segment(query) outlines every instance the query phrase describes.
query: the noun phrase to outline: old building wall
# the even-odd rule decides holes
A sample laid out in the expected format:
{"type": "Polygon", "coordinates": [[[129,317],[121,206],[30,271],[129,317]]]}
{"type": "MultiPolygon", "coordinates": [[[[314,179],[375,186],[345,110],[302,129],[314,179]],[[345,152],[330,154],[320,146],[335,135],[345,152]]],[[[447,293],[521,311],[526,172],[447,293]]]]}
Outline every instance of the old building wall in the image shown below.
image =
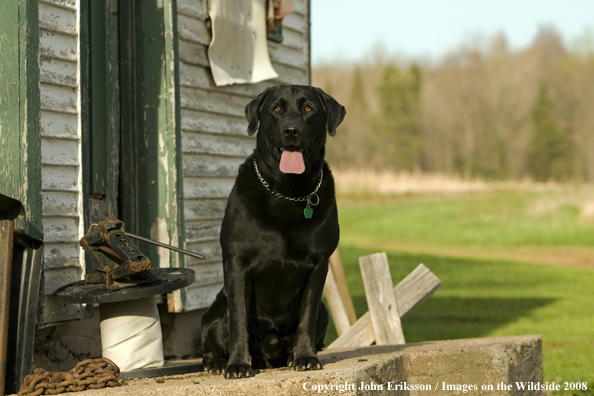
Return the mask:
{"type": "Polygon", "coordinates": [[[44,271],[45,301],[41,324],[44,325],[84,317],[87,312],[81,306],[70,304],[58,304],[52,295],[58,287],[81,279],[84,274],[84,256],[78,242],[84,234],[82,212],[82,158],[80,107],[80,83],[79,6],[77,0],[39,0],[41,120],[41,149],[44,249],[44,271]]]}
{"type": "Polygon", "coordinates": [[[278,43],[268,40],[269,53],[274,69],[280,74],[278,78],[255,84],[245,84],[217,87],[213,80],[208,61],[207,50],[212,36],[207,26],[208,10],[206,0],[177,0],[177,7],[181,108],[182,150],[183,163],[185,226],[187,247],[208,256],[206,262],[186,257],[186,266],[197,271],[196,282],[187,289],[185,310],[189,311],[208,307],[222,286],[223,276],[219,235],[227,199],[237,174],[238,167],[253,150],[255,145],[255,137],[247,137],[244,110],[247,103],[266,88],[278,84],[309,84],[309,12],[307,0],[294,0],[297,11],[284,19],[282,24],[283,42],[278,43]]]}

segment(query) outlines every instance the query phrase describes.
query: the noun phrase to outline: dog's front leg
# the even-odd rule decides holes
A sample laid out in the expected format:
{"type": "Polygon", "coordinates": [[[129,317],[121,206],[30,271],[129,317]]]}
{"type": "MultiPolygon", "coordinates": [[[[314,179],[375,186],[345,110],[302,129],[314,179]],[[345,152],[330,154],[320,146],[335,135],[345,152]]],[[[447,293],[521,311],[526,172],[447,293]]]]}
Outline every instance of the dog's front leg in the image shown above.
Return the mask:
{"type": "Polygon", "coordinates": [[[238,378],[249,377],[252,375],[251,366],[251,358],[249,352],[248,313],[249,302],[251,298],[252,285],[251,278],[246,267],[234,259],[226,269],[225,286],[228,296],[229,324],[229,359],[225,374],[225,378],[238,378]]]}
{"type": "Polygon", "coordinates": [[[326,278],[328,269],[328,259],[317,264],[309,275],[300,307],[300,317],[297,332],[297,338],[293,353],[294,358],[293,363],[293,368],[298,371],[322,369],[322,365],[317,356],[317,352],[315,346],[315,339],[316,323],[318,316],[318,308],[326,278]]]}

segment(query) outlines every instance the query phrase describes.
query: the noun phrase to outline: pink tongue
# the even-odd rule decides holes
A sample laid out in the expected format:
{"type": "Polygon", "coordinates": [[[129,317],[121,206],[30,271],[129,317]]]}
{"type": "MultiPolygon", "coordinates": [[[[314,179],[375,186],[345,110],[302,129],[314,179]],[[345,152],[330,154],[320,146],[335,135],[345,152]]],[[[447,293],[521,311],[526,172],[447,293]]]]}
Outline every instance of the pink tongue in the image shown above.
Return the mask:
{"type": "Polygon", "coordinates": [[[280,165],[280,171],[284,173],[289,173],[300,174],[305,171],[305,167],[303,159],[303,156],[301,152],[297,152],[283,151],[281,156],[280,165]]]}

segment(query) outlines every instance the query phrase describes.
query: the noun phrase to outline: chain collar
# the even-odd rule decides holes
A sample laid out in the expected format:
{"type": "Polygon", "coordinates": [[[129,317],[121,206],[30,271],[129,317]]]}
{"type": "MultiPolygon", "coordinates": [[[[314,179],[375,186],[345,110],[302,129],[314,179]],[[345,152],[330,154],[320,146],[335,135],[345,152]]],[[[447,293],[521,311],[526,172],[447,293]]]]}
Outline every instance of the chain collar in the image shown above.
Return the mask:
{"type": "Polygon", "coordinates": [[[297,198],[289,197],[283,195],[277,192],[271,190],[270,186],[264,179],[260,173],[255,159],[253,160],[255,171],[259,179],[262,184],[267,190],[278,198],[282,198],[286,200],[298,202],[303,202],[307,201],[308,205],[315,206],[319,204],[319,197],[317,193],[322,183],[323,179],[323,169],[320,170],[320,179],[318,184],[313,192],[306,196],[297,198]],[[315,196],[317,198],[315,202],[311,200],[315,196]]]}

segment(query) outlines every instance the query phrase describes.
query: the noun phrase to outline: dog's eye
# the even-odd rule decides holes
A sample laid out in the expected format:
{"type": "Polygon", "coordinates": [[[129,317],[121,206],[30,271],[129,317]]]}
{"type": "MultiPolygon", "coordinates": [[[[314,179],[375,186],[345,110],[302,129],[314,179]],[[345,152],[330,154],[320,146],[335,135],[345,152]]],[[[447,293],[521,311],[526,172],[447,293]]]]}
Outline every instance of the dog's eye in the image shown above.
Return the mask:
{"type": "Polygon", "coordinates": [[[276,106],[274,109],[275,112],[277,112],[281,110],[281,107],[280,106],[276,106]]]}
{"type": "Polygon", "coordinates": [[[309,112],[313,109],[311,107],[307,106],[303,109],[307,112],[309,112]]]}

